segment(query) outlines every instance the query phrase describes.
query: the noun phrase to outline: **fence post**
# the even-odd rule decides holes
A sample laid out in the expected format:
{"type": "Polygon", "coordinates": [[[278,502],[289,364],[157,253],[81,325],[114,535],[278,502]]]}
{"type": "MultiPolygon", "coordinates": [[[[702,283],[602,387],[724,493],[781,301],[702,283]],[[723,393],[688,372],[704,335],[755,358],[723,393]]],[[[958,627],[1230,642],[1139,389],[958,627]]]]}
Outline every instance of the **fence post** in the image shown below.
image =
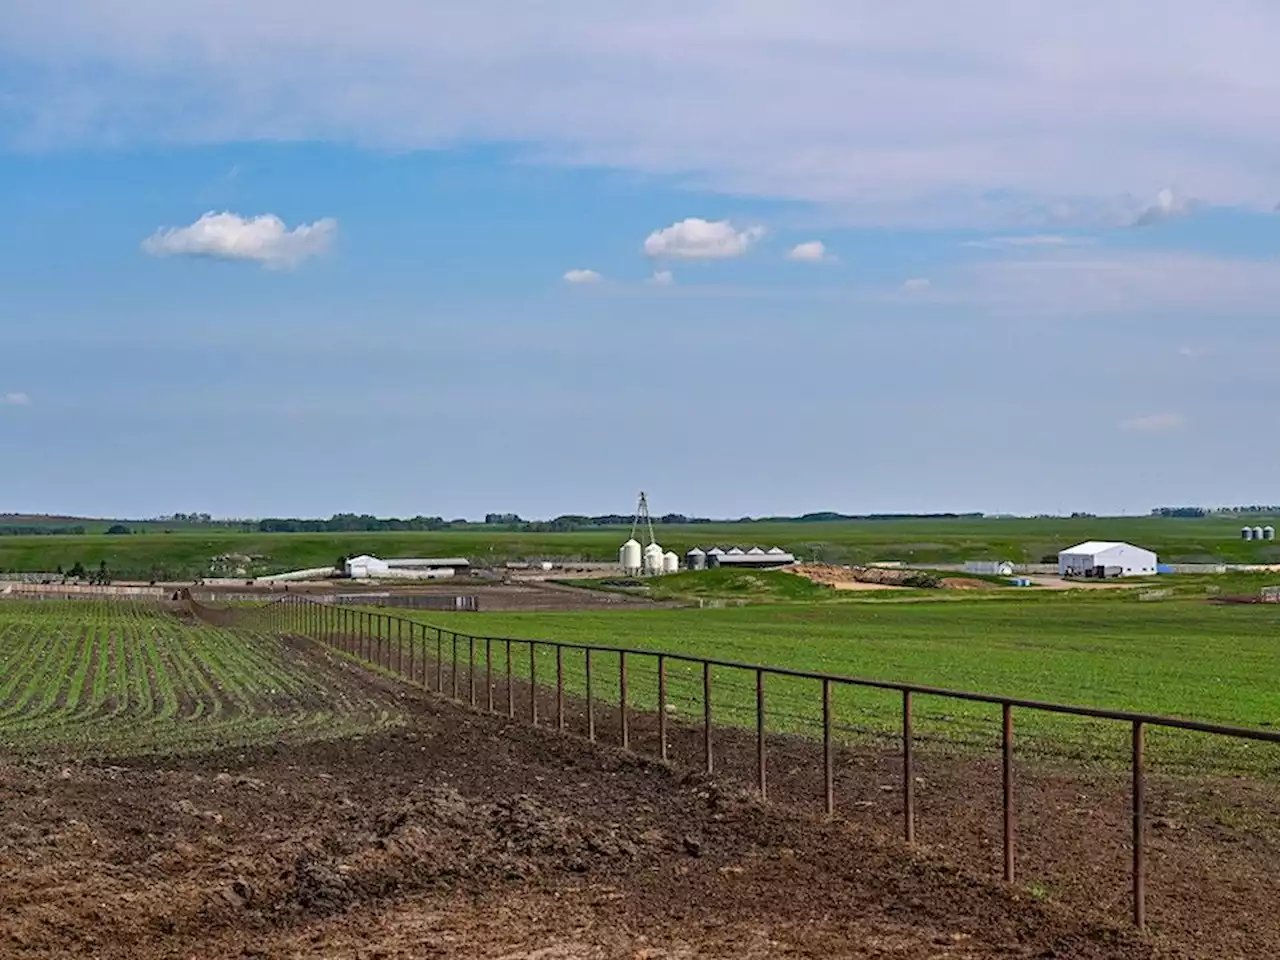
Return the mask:
{"type": "Polygon", "coordinates": [[[456,633],[451,631],[452,643],[452,662],[451,685],[451,698],[456,701],[458,700],[458,637],[456,633]]]}
{"type": "Polygon", "coordinates": [[[763,669],[756,669],[757,728],[757,771],[758,787],[761,799],[767,799],[766,759],[765,744],[765,682],[763,669]]]}
{"type": "Polygon", "coordinates": [[[512,656],[512,641],[506,638],[505,643],[506,692],[507,690],[507,711],[509,719],[515,719],[515,713],[512,656]]]}
{"type": "Polygon", "coordinates": [[[660,653],[657,657],[658,685],[659,735],[660,743],[660,759],[665,762],[668,758],[668,737],[667,722],[666,657],[660,653]]]}
{"type": "Polygon", "coordinates": [[[556,643],[557,699],[556,711],[557,717],[557,730],[563,732],[565,727],[564,684],[563,657],[563,647],[556,643]]]}
{"type": "Polygon", "coordinates": [[[1145,787],[1144,754],[1144,725],[1142,721],[1134,721],[1132,728],[1132,755],[1133,771],[1132,797],[1133,897],[1133,918],[1135,926],[1141,931],[1145,931],[1145,787]]]}
{"type": "Polygon", "coordinates": [[[415,662],[414,629],[417,624],[410,620],[409,635],[409,664],[408,677],[410,681],[416,683],[415,662]]]}
{"type": "Polygon", "coordinates": [[[708,661],[703,661],[704,726],[703,737],[704,758],[706,771],[710,776],[714,771],[712,731],[712,664],[708,661]]]}
{"type": "Polygon", "coordinates": [[[537,660],[536,653],[536,643],[532,641],[529,642],[530,660],[530,721],[533,726],[537,726],[537,698],[536,675],[536,664],[537,660]]]}
{"type": "Polygon", "coordinates": [[[825,798],[825,813],[829,816],[834,815],[834,787],[832,737],[832,713],[831,680],[824,678],[822,682],[823,734],[823,755],[825,798]]]}
{"type": "Polygon", "coordinates": [[[592,670],[592,651],[590,647],[584,650],[585,658],[585,692],[588,734],[588,740],[594,743],[596,736],[593,703],[592,670]]]}
{"type": "Polygon", "coordinates": [[[629,733],[627,695],[627,677],[626,652],[619,651],[619,681],[620,701],[619,705],[622,748],[629,749],[629,733]]]}
{"type": "Polygon", "coordinates": [[[476,704],[475,673],[475,637],[468,634],[468,681],[469,703],[473,708],[476,704]]]}
{"type": "Polygon", "coordinates": [[[914,809],[914,785],[912,749],[913,742],[912,731],[912,695],[910,690],[903,690],[903,783],[904,805],[904,836],[908,844],[914,843],[915,836],[914,809]]]}
{"type": "Polygon", "coordinates": [[[435,628],[437,636],[436,651],[436,665],[437,669],[436,682],[436,689],[438,694],[443,694],[444,689],[443,678],[443,632],[439,627],[435,628]]]}
{"type": "Polygon", "coordinates": [[[492,642],[491,638],[485,637],[485,644],[486,670],[486,711],[493,714],[493,692],[492,669],[492,642]]]}
{"type": "Polygon", "coordinates": [[[1013,771],[1013,732],[1012,705],[1005,702],[1002,706],[1002,770],[1003,792],[1004,858],[1004,880],[1011,883],[1014,879],[1015,861],[1015,825],[1013,771]]]}

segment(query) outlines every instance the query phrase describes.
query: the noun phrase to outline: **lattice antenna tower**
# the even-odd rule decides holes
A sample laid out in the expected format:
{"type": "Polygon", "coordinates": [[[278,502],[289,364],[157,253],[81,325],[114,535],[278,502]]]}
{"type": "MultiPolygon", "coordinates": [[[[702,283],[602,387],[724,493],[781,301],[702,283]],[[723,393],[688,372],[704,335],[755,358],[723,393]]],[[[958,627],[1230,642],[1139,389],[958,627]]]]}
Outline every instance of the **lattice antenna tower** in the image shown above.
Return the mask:
{"type": "Polygon", "coordinates": [[[641,522],[647,527],[649,545],[654,545],[656,540],[645,492],[641,491],[639,495],[638,504],[631,531],[631,539],[635,540],[637,529],[641,529],[641,522]]]}

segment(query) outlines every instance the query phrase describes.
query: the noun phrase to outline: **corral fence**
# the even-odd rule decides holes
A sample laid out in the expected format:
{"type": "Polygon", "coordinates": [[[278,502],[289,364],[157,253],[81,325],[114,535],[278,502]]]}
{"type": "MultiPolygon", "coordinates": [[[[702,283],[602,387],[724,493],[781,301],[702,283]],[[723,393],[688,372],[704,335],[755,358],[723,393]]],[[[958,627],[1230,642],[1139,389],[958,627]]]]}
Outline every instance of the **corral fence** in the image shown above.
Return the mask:
{"type": "Polygon", "coordinates": [[[701,657],[681,653],[559,641],[474,635],[364,609],[348,608],[293,594],[251,609],[207,607],[185,595],[191,614],[219,626],[240,626],[309,638],[386,673],[470,707],[566,732],[568,718],[566,673],[571,670],[582,695],[586,739],[595,742],[611,735],[624,750],[635,750],[638,721],[656,719],[656,736],[646,741],[660,760],[668,761],[671,730],[669,684],[677,667],[683,681],[696,680],[701,717],[693,724],[701,738],[701,764],[709,775],[717,770],[717,730],[723,735],[727,701],[716,698],[722,684],[734,685],[753,706],[748,723],[741,714],[728,720],[755,732],[754,781],[761,799],[769,797],[768,743],[771,730],[770,690],[795,680],[807,682],[821,715],[822,801],[827,815],[836,813],[834,782],[836,693],[853,688],[889,694],[898,701],[902,835],[909,844],[916,842],[916,698],[927,697],[986,705],[998,710],[1002,824],[1002,879],[1012,883],[1016,874],[1015,717],[1019,714],[1059,714],[1105,722],[1125,733],[1129,787],[1132,921],[1140,930],[1146,927],[1146,734],[1150,727],[1205,734],[1226,740],[1280,743],[1280,733],[1148,714],[1094,708],[701,657]],[[655,685],[639,695],[633,682],[641,666],[649,667],[655,685]],[[651,703],[654,710],[637,709],[640,699],[651,703]]]}

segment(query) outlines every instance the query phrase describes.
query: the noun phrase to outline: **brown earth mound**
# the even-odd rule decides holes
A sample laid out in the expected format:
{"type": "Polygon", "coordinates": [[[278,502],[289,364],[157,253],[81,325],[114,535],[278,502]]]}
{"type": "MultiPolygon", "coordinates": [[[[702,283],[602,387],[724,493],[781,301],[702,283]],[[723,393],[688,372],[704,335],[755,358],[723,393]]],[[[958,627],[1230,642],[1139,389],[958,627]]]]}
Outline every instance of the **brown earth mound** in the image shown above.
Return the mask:
{"type": "Polygon", "coordinates": [[[836,957],[973,958],[998,956],[1151,958],[1160,952],[1123,931],[1075,917],[910,855],[892,840],[759,805],[744,790],[508,722],[424,703],[413,728],[374,737],[206,758],[104,766],[37,762],[0,764],[0,954],[7,958],[362,957],[836,957]]]}

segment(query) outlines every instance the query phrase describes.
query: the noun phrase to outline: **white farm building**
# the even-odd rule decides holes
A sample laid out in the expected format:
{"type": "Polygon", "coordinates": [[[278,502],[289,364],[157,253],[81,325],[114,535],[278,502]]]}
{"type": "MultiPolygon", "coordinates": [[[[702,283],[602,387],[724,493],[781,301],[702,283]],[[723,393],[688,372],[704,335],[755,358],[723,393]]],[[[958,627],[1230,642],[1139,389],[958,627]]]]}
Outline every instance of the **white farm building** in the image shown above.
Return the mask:
{"type": "Polygon", "coordinates": [[[1060,576],[1100,578],[1153,575],[1157,573],[1157,555],[1153,552],[1124,542],[1088,541],[1062,551],[1058,554],[1058,571],[1060,576]]]}
{"type": "Polygon", "coordinates": [[[466,574],[471,566],[466,558],[396,559],[386,560],[366,554],[346,559],[343,566],[343,572],[346,577],[354,579],[437,579],[451,577],[458,572],[466,574]]]}

